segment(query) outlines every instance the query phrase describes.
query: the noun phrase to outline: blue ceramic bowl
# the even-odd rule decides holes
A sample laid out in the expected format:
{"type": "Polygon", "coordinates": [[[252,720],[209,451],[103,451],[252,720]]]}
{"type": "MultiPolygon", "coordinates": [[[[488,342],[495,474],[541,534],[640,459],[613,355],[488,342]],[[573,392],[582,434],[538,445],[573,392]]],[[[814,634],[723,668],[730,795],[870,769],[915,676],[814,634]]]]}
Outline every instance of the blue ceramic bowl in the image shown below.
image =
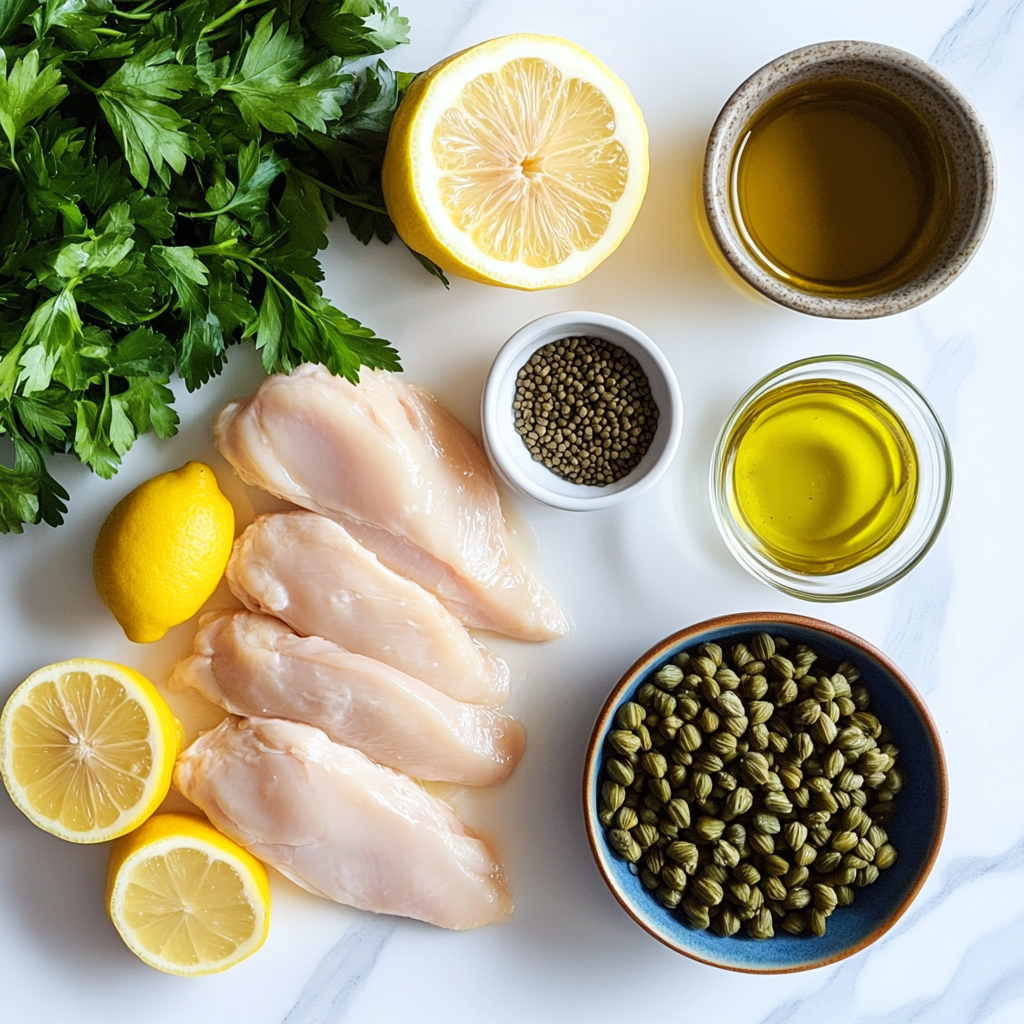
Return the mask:
{"type": "Polygon", "coordinates": [[[931,870],[942,840],[947,808],[946,770],[940,740],[927,709],[911,683],[891,661],[865,641],[831,624],[802,616],[773,613],[745,613],[711,619],[670,636],[643,655],[616,685],[599,715],[588,749],[584,779],[585,822],[593,855],[604,880],[625,911],[650,934],[673,949],[705,964],[748,973],[788,973],[827,965],[858,952],[884,934],[906,911],[931,870]],[[828,665],[848,660],[858,668],[871,694],[870,710],[889,728],[900,751],[899,764],[906,778],[893,820],[885,829],[898,853],[898,860],[871,885],[857,889],[854,903],[831,914],[824,937],[792,936],[780,930],[772,939],[758,941],[739,935],[726,938],[688,928],[681,913],[664,909],[608,845],[598,815],[600,770],[605,750],[605,739],[620,705],[627,702],[641,683],[679,652],[710,640],[727,646],[760,630],[810,645],[828,665]]]}

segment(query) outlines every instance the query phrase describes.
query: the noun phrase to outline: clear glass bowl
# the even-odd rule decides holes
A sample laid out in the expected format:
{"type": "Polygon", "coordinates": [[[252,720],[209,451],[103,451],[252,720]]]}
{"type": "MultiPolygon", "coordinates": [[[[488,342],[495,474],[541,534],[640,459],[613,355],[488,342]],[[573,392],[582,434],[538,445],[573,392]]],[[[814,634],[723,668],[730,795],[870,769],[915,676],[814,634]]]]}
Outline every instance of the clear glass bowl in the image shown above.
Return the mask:
{"type": "Polygon", "coordinates": [[[710,470],[710,492],[712,509],[718,528],[731,552],[750,573],[779,590],[804,599],[822,602],[850,600],[876,593],[903,577],[922,559],[937,538],[947,514],[952,490],[952,461],[949,443],[938,417],[924,396],[904,377],[884,365],[855,356],[826,355],[793,362],[766,376],[743,395],[725,422],[715,446],[710,470]],[[734,513],[729,500],[736,450],[735,428],[750,406],[767,392],[794,381],[832,379],[861,387],[876,396],[899,416],[914,442],[918,459],[918,491],[911,517],[891,545],[871,558],[845,571],[824,575],[809,575],[782,567],[768,557],[761,542],[734,513]]]}

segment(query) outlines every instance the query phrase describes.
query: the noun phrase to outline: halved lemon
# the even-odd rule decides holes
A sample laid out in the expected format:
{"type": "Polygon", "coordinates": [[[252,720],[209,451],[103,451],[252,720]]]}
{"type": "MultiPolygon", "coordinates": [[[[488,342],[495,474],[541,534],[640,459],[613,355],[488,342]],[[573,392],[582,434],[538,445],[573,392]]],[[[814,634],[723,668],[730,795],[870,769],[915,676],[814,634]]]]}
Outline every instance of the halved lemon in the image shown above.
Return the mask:
{"type": "Polygon", "coordinates": [[[647,130],[641,113],[625,84],[591,54],[562,38],[518,33],[488,41],[454,55],[417,77],[399,106],[389,135],[382,180],[387,209],[403,241],[447,271],[479,281],[530,290],[567,285],[587,275],[616,249],[633,225],[646,191],[649,167],[647,130]]]}
{"type": "Polygon", "coordinates": [[[65,840],[80,843],[105,842],[136,828],[154,812],[167,793],[182,734],[181,726],[155,687],[137,671],[111,662],[89,659],[75,659],[39,668],[12,693],[0,717],[0,772],[13,801],[37,826],[65,840]]]}
{"type": "Polygon", "coordinates": [[[270,892],[267,871],[261,862],[198,816],[178,813],[160,813],[112,845],[107,877],[107,908],[111,920],[130,949],[148,965],[168,973],[191,976],[221,972],[259,950],[267,936],[270,919],[270,892]]]}

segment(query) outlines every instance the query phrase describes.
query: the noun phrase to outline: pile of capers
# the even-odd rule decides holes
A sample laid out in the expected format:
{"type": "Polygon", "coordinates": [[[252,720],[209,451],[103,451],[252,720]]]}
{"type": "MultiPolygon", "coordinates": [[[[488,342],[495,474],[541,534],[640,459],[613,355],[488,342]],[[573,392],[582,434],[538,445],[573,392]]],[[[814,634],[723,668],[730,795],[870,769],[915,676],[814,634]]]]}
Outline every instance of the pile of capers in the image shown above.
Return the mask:
{"type": "Polygon", "coordinates": [[[761,632],[728,648],[710,642],[679,654],[655,671],[616,712],[614,727],[606,736],[599,814],[609,844],[664,907],[680,910],[689,926],[729,937],[742,929],[756,939],[772,938],[778,928],[792,935],[823,935],[831,912],[854,901],[855,887],[869,885],[897,858],[886,832],[903,782],[891,734],[869,710],[870,696],[855,666],[845,661],[832,672],[815,671],[819,656],[807,645],[761,632]]]}

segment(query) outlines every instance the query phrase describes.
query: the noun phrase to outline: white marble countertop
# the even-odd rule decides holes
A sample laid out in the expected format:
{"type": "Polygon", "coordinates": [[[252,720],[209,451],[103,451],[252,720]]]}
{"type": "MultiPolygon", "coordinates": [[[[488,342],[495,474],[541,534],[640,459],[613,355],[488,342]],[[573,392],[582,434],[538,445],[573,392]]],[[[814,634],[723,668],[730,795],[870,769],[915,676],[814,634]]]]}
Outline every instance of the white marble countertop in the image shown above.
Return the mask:
{"type": "MultiPolygon", "coordinates": [[[[102,911],[105,848],[77,848],[37,831],[0,795],[0,1018],[5,1022],[327,1024],[625,1021],[646,1013],[681,1022],[727,1017],[731,1024],[903,1024],[910,1021],[1005,1024],[1024,1020],[1024,801],[1007,780],[1024,776],[1024,690],[1015,638],[1024,635],[1024,484],[1022,478],[1024,339],[1019,317],[1024,255],[1024,2],[1012,0],[862,0],[855,4],[808,0],[620,3],[599,0],[402,0],[414,42],[387,57],[393,67],[418,71],[461,47],[522,29],[566,36],[597,54],[631,86],[650,127],[652,163],[649,195],[633,231],[617,253],[584,282],[564,290],[524,295],[454,279],[447,293],[398,245],[362,247],[337,225],[325,258],[327,292],[339,305],[397,344],[410,378],[424,382],[474,431],[485,373],[499,345],[527,320],[562,309],[596,309],[635,322],[661,346],[678,372],[687,411],[682,446],[669,473],[652,491],[625,507],[580,516],[519,503],[517,519],[536,535],[536,561],[576,622],[573,636],[549,647],[501,646],[515,673],[511,709],[528,727],[530,749],[505,790],[455,799],[470,823],[494,835],[507,863],[518,911],[509,925],[460,934],[335,906],[274,877],[275,921],[263,952],[224,975],[192,980],[164,976],[142,965],[124,948],[102,911]],[[739,976],[690,962],[658,944],[626,918],[601,881],[587,849],[578,794],[583,753],[597,711],[621,672],[651,643],[693,621],[737,610],[792,610],[828,618],[873,641],[907,670],[929,703],[945,743],[952,787],[946,840],[934,872],[907,916],[876,945],[843,963],[798,976],[739,976]],[[901,47],[936,63],[977,105],[993,136],[1001,184],[989,236],[964,276],[924,307],[883,321],[825,322],[746,298],[720,274],[698,235],[696,193],[704,142],[717,111],[736,85],[769,59],[805,43],[838,38],[869,39],[901,47]],[[733,561],[712,522],[705,483],[712,442],[733,401],[757,378],[789,360],[836,351],[866,355],[893,366],[920,386],[942,416],[954,448],[957,486],[945,533],[921,566],[884,594],[824,608],[789,599],[752,579],[733,561]]],[[[262,374],[251,350],[239,348],[222,378],[191,396],[176,382],[184,428],[171,443],[144,438],[113,482],[104,484],[67,459],[57,469],[73,496],[66,526],[0,538],[0,699],[38,665],[77,655],[122,659],[160,680],[191,641],[192,623],[147,648],[127,642],[91,589],[91,549],[99,524],[117,499],[145,478],[196,457],[210,461],[241,510],[247,498],[209,442],[210,416],[229,398],[251,392],[262,374]]]]}

